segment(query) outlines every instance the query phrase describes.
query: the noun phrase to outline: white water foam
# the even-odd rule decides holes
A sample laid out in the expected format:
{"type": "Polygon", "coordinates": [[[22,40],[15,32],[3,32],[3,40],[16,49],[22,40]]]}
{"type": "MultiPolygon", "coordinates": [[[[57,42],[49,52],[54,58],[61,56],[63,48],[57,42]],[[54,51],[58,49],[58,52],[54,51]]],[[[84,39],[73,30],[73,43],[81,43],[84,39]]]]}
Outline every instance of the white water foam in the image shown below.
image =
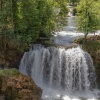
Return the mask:
{"type": "MultiPolygon", "coordinates": [[[[74,30],[75,31],[67,31],[55,32],[54,37],[54,42],[55,44],[64,45],[70,44],[76,39],[84,37],[84,33],[81,33],[80,31],[80,33],[74,30]]],[[[95,35],[100,35],[100,31],[97,31],[97,33],[95,33],[95,35]]],[[[88,34],[88,36],[93,36],[94,34],[90,33],[92,34],[88,34]]]]}
{"type": "Polygon", "coordinates": [[[93,92],[96,87],[95,78],[95,72],[92,59],[88,53],[84,51],[79,47],[66,50],[64,48],[48,47],[46,48],[41,45],[36,45],[27,52],[24,55],[21,61],[19,69],[22,73],[28,75],[33,78],[37,85],[41,87],[43,90],[42,100],[82,100],[79,98],[83,97],[88,99],[89,100],[95,100],[95,99],[97,96],[97,92],[93,92]]]}

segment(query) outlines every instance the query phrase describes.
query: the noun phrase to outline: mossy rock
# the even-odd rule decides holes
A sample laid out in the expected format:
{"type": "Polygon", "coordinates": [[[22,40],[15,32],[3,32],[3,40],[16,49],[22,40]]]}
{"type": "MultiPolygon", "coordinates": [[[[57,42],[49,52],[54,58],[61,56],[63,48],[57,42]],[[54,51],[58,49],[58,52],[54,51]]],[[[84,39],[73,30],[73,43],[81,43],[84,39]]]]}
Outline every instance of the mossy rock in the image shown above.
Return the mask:
{"type": "Polygon", "coordinates": [[[83,45],[82,41],[83,39],[84,38],[76,39],[74,42],[79,44],[83,46],[81,47],[90,54],[93,59],[94,64],[97,78],[97,82],[99,89],[100,87],[100,35],[96,36],[93,36],[87,37],[86,41],[83,45]]]}
{"type": "Polygon", "coordinates": [[[10,69],[8,69],[0,70],[0,76],[15,76],[20,74],[18,70],[14,68],[10,69]]]}
{"type": "Polygon", "coordinates": [[[3,94],[1,95],[5,96],[5,100],[40,100],[42,93],[42,92],[41,88],[36,85],[32,79],[32,78],[29,77],[20,73],[17,69],[13,68],[12,69],[8,69],[0,70],[0,95],[3,94]]]}
{"type": "Polygon", "coordinates": [[[16,88],[11,86],[9,86],[5,89],[4,93],[5,97],[5,100],[14,100],[18,97],[18,93],[16,88]]]}

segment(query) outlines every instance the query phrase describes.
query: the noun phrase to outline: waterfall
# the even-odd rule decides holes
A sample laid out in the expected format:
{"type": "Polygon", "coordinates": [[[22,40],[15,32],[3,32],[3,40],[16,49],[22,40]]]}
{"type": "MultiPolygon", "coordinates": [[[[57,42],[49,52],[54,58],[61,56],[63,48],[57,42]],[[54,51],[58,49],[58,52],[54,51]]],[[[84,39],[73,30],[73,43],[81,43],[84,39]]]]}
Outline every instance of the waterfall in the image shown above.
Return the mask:
{"type": "Polygon", "coordinates": [[[98,92],[94,91],[96,88],[96,83],[95,71],[92,59],[90,55],[85,51],[80,48],[82,47],[76,46],[75,46],[76,44],[71,43],[77,38],[85,36],[83,35],[85,34],[76,32],[77,27],[74,21],[76,17],[74,16],[72,16],[73,11],[72,7],[69,6],[70,11],[69,13],[69,17],[67,18],[68,22],[68,26],[66,26],[62,32],[55,32],[53,40],[54,40],[54,44],[58,45],[62,45],[63,47],[53,47],[55,46],[47,47],[42,46],[44,45],[39,44],[35,44],[35,45],[31,47],[29,51],[24,53],[24,54],[19,67],[20,72],[31,77],[35,82],[38,86],[40,86],[43,90],[42,100],[96,100],[98,92]],[[76,47],[74,48],[66,49],[64,46],[66,47],[71,46],[73,47],[73,45],[76,47]],[[83,97],[85,98],[80,98],[83,97]],[[88,99],[83,99],[86,98],[88,99]]]}
{"type": "Polygon", "coordinates": [[[41,45],[35,45],[27,52],[25,52],[20,64],[19,69],[21,73],[28,75],[33,78],[33,79],[36,83],[38,85],[42,88],[43,87],[49,88],[52,89],[59,91],[66,91],[72,93],[77,91],[82,92],[86,92],[94,89],[96,85],[95,84],[95,72],[92,59],[91,58],[89,54],[81,49],[80,47],[72,48],[66,50],[65,48],[49,47],[45,47],[41,45]]]}

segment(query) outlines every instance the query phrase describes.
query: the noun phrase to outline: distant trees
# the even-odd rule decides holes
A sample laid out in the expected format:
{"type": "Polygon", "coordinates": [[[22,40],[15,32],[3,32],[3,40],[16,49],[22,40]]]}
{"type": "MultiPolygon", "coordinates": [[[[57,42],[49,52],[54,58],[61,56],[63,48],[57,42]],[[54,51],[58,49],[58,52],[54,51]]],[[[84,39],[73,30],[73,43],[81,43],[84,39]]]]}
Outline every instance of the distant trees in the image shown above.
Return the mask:
{"type": "Polygon", "coordinates": [[[71,6],[72,5],[77,5],[75,4],[79,3],[80,0],[68,0],[71,6]]]}
{"type": "Polygon", "coordinates": [[[67,7],[67,0],[55,0],[54,2],[53,0],[54,11],[53,9],[54,13],[54,17],[52,18],[54,18],[55,26],[55,30],[58,31],[62,29],[63,27],[63,26],[67,25],[67,21],[66,18],[69,11],[67,7]]]}
{"type": "Polygon", "coordinates": [[[4,49],[6,47],[6,43],[5,38],[11,36],[12,36],[13,28],[13,23],[14,25],[13,21],[12,17],[13,19],[12,6],[12,0],[7,1],[5,0],[0,0],[0,38],[2,46],[4,49]]]}
{"type": "Polygon", "coordinates": [[[97,11],[100,9],[98,8],[99,6],[96,1],[92,0],[81,0],[77,10],[78,10],[78,12],[77,16],[78,16],[77,20],[78,26],[78,30],[83,31],[85,35],[84,38],[85,41],[86,39],[86,38],[89,33],[90,32],[94,33],[99,27],[100,26],[100,22],[99,15],[100,11],[97,11]]]}
{"type": "Polygon", "coordinates": [[[16,38],[18,40],[22,42],[22,41],[28,43],[33,42],[31,41],[36,41],[37,38],[41,36],[48,37],[52,36],[51,35],[51,32],[60,28],[67,24],[66,20],[66,16],[68,12],[68,9],[66,8],[67,2],[66,0],[0,0],[0,35],[1,33],[4,38],[5,36],[5,35],[10,37],[14,36],[13,37],[12,39],[16,38]]]}
{"type": "Polygon", "coordinates": [[[13,22],[12,19],[12,4],[10,0],[10,2],[5,0],[0,0],[0,33],[4,32],[3,33],[3,34],[7,34],[6,33],[8,30],[11,31],[13,22]]]}

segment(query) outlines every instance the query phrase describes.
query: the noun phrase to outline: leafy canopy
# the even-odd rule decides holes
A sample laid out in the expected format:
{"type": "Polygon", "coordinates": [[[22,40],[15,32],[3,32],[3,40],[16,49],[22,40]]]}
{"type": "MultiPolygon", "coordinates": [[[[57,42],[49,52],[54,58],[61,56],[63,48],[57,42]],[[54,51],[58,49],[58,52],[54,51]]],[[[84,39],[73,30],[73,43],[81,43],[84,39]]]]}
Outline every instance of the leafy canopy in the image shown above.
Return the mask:
{"type": "Polygon", "coordinates": [[[8,34],[8,36],[14,37],[12,38],[16,39],[21,42],[26,43],[30,43],[36,41],[39,37],[43,36],[44,37],[50,37],[52,31],[57,30],[61,28],[68,23],[66,21],[66,16],[68,12],[67,8],[66,7],[67,1],[65,0],[6,0],[0,0],[0,23],[1,21],[0,28],[0,33],[2,33],[5,38],[5,35],[3,34],[8,34]],[[8,31],[10,31],[10,35],[9,33],[8,31]],[[5,31],[6,29],[6,33],[5,31]]]}
{"type": "Polygon", "coordinates": [[[77,16],[78,16],[77,20],[78,30],[83,31],[85,34],[85,39],[86,37],[89,32],[93,32],[94,33],[97,29],[98,31],[98,29],[100,25],[100,18],[99,17],[100,13],[99,15],[100,11],[98,10],[99,8],[99,4],[98,6],[97,1],[93,0],[81,0],[79,6],[77,8],[78,12],[77,16]]]}

